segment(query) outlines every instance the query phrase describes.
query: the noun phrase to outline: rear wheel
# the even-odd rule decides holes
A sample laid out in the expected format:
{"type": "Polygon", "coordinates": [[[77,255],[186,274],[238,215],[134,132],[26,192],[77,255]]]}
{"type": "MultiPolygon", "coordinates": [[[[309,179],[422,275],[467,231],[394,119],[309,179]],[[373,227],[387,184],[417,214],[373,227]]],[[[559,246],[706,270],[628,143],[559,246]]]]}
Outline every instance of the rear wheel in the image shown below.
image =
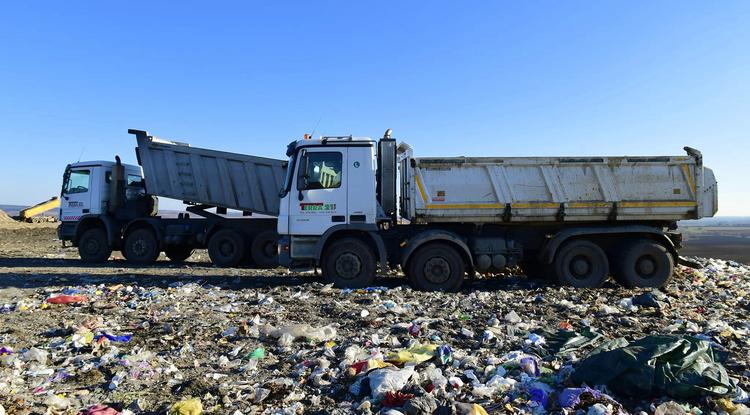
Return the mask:
{"type": "Polygon", "coordinates": [[[413,288],[424,291],[456,291],[460,288],[464,278],[465,268],[463,259],[454,247],[443,243],[431,243],[418,249],[412,255],[407,266],[407,275],[413,288]]]}
{"type": "Polygon", "coordinates": [[[601,287],[607,279],[609,268],[608,260],[604,251],[597,245],[589,241],[583,240],[572,240],[567,242],[560,248],[556,254],[554,264],[554,268],[557,279],[560,284],[570,286],[577,288],[594,288],[601,287]]]}
{"type": "Polygon", "coordinates": [[[278,254],[277,249],[279,237],[278,233],[271,230],[270,230],[259,233],[253,240],[251,246],[251,256],[254,263],[258,268],[270,268],[278,266],[278,254]]]}
{"type": "Polygon", "coordinates": [[[158,241],[153,231],[145,228],[133,230],[126,238],[124,245],[123,254],[128,261],[138,264],[150,264],[155,262],[159,255],[159,250],[158,241]]]}
{"type": "Polygon", "coordinates": [[[173,245],[165,248],[164,252],[167,257],[173,262],[182,262],[191,256],[193,252],[193,248],[188,246],[173,245]]]}
{"type": "Polygon", "coordinates": [[[661,287],[665,285],[671,280],[674,270],[674,260],[667,248],[655,241],[647,239],[641,239],[629,244],[615,259],[614,273],[618,282],[627,287],[661,287]]]}
{"type": "Polygon", "coordinates": [[[236,231],[229,229],[223,229],[215,233],[211,238],[208,245],[208,254],[213,264],[222,267],[234,267],[240,265],[245,256],[245,242],[243,237],[236,231]]]}
{"type": "Polygon", "coordinates": [[[94,228],[85,231],[79,239],[78,242],[78,249],[80,258],[86,262],[99,263],[107,261],[112,252],[111,248],[109,247],[105,230],[101,228],[94,228]]]}
{"type": "Polygon", "coordinates": [[[340,288],[361,288],[369,286],[375,278],[376,262],[375,257],[369,246],[361,240],[356,238],[345,238],[334,242],[326,249],[323,257],[322,266],[323,275],[326,281],[340,288]]]}

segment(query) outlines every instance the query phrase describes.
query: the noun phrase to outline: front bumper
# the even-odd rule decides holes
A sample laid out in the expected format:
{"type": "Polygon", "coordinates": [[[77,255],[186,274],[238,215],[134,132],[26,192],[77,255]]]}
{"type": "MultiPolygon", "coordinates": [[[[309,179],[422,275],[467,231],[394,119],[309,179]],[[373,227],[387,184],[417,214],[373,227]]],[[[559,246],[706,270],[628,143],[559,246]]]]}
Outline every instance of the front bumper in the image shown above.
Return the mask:
{"type": "Polygon", "coordinates": [[[58,238],[62,241],[74,241],[75,237],[75,233],[77,222],[61,222],[57,229],[57,234],[58,238]]]}

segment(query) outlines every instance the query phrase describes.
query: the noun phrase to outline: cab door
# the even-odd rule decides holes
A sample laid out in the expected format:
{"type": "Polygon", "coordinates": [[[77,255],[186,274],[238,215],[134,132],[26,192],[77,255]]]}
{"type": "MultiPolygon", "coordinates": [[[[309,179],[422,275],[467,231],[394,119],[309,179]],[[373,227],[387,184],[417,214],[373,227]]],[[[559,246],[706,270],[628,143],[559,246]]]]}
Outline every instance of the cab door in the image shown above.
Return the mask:
{"type": "Polygon", "coordinates": [[[347,157],[346,148],[325,147],[301,149],[296,165],[298,169],[290,192],[289,221],[289,235],[321,235],[332,226],[339,224],[346,224],[348,179],[344,168],[347,164],[347,157]]]}
{"type": "Polygon", "coordinates": [[[84,215],[90,213],[91,209],[91,196],[92,168],[87,167],[85,168],[72,168],[66,172],[64,186],[62,192],[62,197],[60,211],[60,215],[61,221],[77,221],[84,215]]]}

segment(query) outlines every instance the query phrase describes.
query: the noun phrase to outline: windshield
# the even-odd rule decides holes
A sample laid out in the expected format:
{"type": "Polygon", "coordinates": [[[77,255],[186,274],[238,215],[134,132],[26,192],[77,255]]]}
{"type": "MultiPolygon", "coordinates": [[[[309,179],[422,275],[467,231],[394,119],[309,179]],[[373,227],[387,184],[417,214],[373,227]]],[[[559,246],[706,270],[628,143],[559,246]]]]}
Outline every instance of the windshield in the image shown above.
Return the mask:
{"type": "Polygon", "coordinates": [[[291,186],[292,175],[293,173],[296,155],[296,152],[290,156],[289,161],[286,168],[286,172],[284,182],[284,186],[279,193],[279,197],[282,198],[287,194],[291,186]]]}
{"type": "Polygon", "coordinates": [[[68,194],[83,193],[88,192],[89,186],[90,170],[73,170],[69,172],[65,181],[65,186],[63,189],[63,194],[68,194]]]}

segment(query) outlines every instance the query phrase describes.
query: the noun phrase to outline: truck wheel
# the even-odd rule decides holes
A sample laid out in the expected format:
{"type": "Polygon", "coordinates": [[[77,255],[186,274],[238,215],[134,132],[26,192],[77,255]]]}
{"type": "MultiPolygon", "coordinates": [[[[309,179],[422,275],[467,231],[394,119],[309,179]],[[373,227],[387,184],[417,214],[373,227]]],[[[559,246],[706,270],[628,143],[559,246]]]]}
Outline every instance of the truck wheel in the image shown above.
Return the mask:
{"type": "Polygon", "coordinates": [[[322,270],[324,278],[328,283],[332,283],[339,288],[361,288],[369,286],[375,278],[376,260],[374,255],[368,245],[361,240],[356,238],[344,238],[333,243],[326,249],[322,259],[322,270]]]}
{"type": "Polygon", "coordinates": [[[192,247],[187,246],[173,245],[165,248],[165,255],[173,262],[183,262],[192,255],[193,251],[192,247]]]}
{"type": "Polygon", "coordinates": [[[667,248],[657,242],[646,239],[641,239],[629,244],[615,259],[615,276],[618,282],[628,288],[641,287],[661,287],[665,285],[671,280],[674,270],[674,260],[667,248]]]}
{"type": "Polygon", "coordinates": [[[589,241],[583,240],[572,240],[564,244],[555,255],[554,268],[557,279],[560,284],[577,288],[594,288],[601,287],[606,280],[609,269],[608,261],[605,252],[597,245],[589,241]]]}
{"type": "Polygon", "coordinates": [[[123,252],[124,257],[129,261],[138,264],[150,264],[156,261],[160,253],[159,248],[158,241],[152,230],[144,228],[134,230],[128,235],[125,240],[123,252]]]}
{"type": "Polygon", "coordinates": [[[554,275],[554,271],[552,265],[548,264],[535,260],[529,260],[527,261],[522,261],[519,265],[524,274],[529,278],[539,279],[543,279],[550,280],[554,275]]]}
{"type": "Polygon", "coordinates": [[[270,268],[278,266],[278,254],[277,249],[279,237],[278,233],[271,230],[270,230],[259,233],[253,240],[251,246],[251,256],[254,263],[258,268],[270,268]]]}
{"type": "Polygon", "coordinates": [[[407,267],[407,275],[413,288],[424,291],[456,291],[460,288],[464,278],[465,268],[463,258],[452,246],[442,243],[431,243],[418,249],[409,260],[407,267]]]}
{"type": "Polygon", "coordinates": [[[79,239],[78,242],[78,249],[80,258],[85,262],[99,263],[107,261],[112,252],[111,248],[109,247],[105,230],[101,228],[94,228],[85,231],[79,239]]]}
{"type": "Polygon", "coordinates": [[[220,267],[235,267],[241,264],[245,256],[245,242],[243,237],[236,231],[229,229],[222,229],[215,233],[211,238],[208,245],[208,253],[212,263],[220,267]]]}

